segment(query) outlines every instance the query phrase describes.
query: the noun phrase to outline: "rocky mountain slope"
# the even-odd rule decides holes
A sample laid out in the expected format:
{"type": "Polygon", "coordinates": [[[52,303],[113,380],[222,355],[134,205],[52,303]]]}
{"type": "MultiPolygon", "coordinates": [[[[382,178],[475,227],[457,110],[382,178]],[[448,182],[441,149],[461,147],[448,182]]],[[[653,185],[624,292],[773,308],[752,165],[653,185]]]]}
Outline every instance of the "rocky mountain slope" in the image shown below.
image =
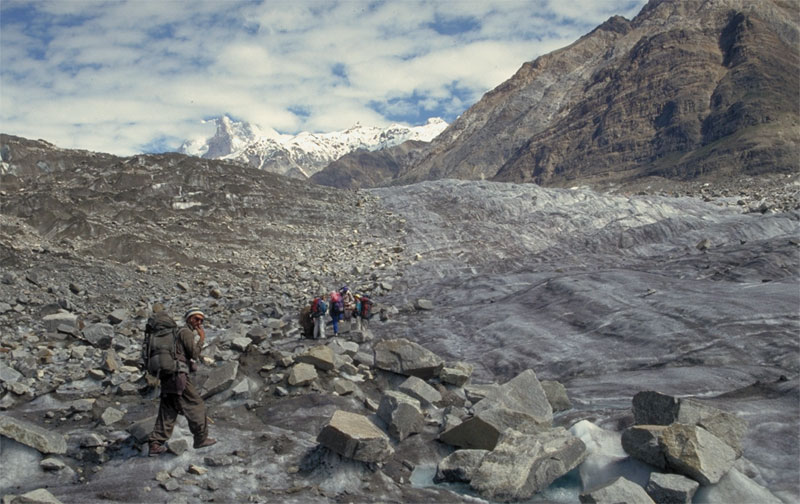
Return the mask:
{"type": "Polygon", "coordinates": [[[273,130],[265,132],[251,124],[232,120],[227,115],[213,120],[216,124],[216,131],[213,137],[184,142],[178,152],[210,159],[219,159],[239,162],[266,171],[298,178],[308,178],[342,156],[357,151],[376,151],[395,146],[410,140],[428,142],[440,133],[448,124],[437,118],[429,119],[425,125],[414,127],[395,125],[384,128],[357,125],[344,131],[323,133],[304,132],[296,135],[281,135],[273,130]]]}
{"type": "Polygon", "coordinates": [[[555,185],[614,182],[650,175],[679,179],[796,171],[800,151],[800,111],[796,93],[800,85],[800,10],[795,2],[728,0],[651,0],[632,21],[616,16],[571,45],[524,64],[514,76],[484,96],[432,142],[422,159],[412,164],[394,182],[403,183],[442,178],[487,179],[555,185]]]}
{"type": "Polygon", "coordinates": [[[3,135],[0,216],[0,439],[3,455],[0,494],[73,502],[350,502],[475,502],[475,498],[577,502],[580,494],[649,488],[664,477],[680,477],[699,502],[795,502],[800,497],[798,429],[800,385],[798,211],[761,200],[792,201],[800,188],[797,177],[755,178],[740,187],[698,186],[690,197],[691,186],[641,188],[642,194],[610,194],[481,181],[438,181],[366,191],[336,190],[234,164],[174,154],[125,158],[56,148],[48,143],[3,135]],[[217,446],[192,451],[185,422],[181,419],[164,456],[148,458],[145,440],[157,408],[157,387],[137,368],[141,331],[154,303],[162,303],[175,317],[194,304],[208,313],[206,360],[194,378],[206,397],[217,446]],[[344,284],[372,296],[379,305],[367,332],[346,328],[341,336],[321,342],[304,338],[297,314],[312,295],[344,284]],[[650,417],[672,404],[676,417],[650,417]],[[700,464],[677,452],[696,448],[700,464]],[[640,438],[665,432],[657,446],[640,438]],[[481,449],[455,450],[475,442],[481,449]]]}

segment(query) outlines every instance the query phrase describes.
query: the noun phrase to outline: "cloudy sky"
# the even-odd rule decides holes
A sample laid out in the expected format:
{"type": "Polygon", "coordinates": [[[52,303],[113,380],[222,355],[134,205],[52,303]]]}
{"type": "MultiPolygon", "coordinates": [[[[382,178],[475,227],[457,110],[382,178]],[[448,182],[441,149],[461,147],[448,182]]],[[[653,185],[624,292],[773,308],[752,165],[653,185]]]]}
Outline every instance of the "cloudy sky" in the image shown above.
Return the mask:
{"type": "Polygon", "coordinates": [[[34,1],[0,0],[0,132],[47,140],[65,148],[80,148],[123,155],[174,150],[186,139],[211,136],[214,126],[203,121],[223,114],[283,133],[336,131],[355,125],[422,124],[430,117],[441,117],[450,123],[489,90],[508,79],[525,62],[570,43],[616,13],[631,19],[647,1],[643,0],[375,0],[330,0],[252,1],[224,0],[34,1]]]}

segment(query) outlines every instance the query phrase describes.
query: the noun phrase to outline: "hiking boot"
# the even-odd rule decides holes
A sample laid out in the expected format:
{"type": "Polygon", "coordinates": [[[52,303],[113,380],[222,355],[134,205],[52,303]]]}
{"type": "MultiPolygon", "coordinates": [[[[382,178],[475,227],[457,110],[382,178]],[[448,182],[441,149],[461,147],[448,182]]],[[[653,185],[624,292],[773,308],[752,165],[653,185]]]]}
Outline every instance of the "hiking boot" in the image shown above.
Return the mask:
{"type": "Polygon", "coordinates": [[[149,456],[157,456],[162,454],[166,452],[167,448],[163,445],[155,442],[151,442],[149,446],[149,456]]]}
{"type": "Polygon", "coordinates": [[[208,437],[204,440],[199,442],[195,441],[193,448],[196,449],[202,448],[216,444],[217,442],[215,439],[208,437]]]}

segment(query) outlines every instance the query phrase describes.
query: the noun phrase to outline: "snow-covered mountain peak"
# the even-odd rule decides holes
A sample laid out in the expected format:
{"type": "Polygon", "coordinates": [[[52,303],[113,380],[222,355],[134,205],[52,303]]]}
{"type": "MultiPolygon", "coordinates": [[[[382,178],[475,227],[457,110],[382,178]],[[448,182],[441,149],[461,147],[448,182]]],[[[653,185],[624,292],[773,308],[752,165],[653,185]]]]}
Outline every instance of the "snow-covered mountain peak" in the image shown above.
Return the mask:
{"type": "Polygon", "coordinates": [[[227,116],[212,119],[216,124],[216,132],[211,138],[186,141],[178,150],[182,153],[206,158],[237,160],[267,171],[298,177],[309,177],[342,156],[360,149],[374,151],[398,145],[408,140],[431,141],[448,126],[441,118],[431,118],[424,125],[413,127],[395,124],[385,127],[367,126],[357,123],[346,130],[326,133],[301,132],[296,135],[282,135],[271,129],[262,129],[250,123],[236,121],[227,116]]]}

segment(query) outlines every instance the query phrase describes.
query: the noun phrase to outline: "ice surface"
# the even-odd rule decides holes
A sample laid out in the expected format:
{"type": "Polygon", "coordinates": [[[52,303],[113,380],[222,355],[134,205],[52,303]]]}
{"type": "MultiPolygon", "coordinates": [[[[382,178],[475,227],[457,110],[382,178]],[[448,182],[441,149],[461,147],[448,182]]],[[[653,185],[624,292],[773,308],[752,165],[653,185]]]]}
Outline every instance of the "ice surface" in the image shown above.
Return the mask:
{"type": "MultiPolygon", "coordinates": [[[[800,290],[798,286],[798,214],[748,214],[689,198],[607,196],[584,190],[543,189],[534,185],[507,185],[488,182],[439,181],[398,188],[372,190],[389,207],[408,221],[407,249],[422,259],[408,270],[388,301],[399,307],[421,297],[433,300],[434,310],[377,326],[378,336],[408,337],[448,359],[475,362],[474,382],[504,381],[531,367],[542,378],[563,382],[575,408],[560,421],[587,418],[600,426],[618,431],[631,422],[631,398],[639,390],[654,390],[679,396],[700,396],[745,418],[751,424],[744,442],[745,454],[758,468],[768,489],[800,497],[800,457],[798,373],[800,369],[800,290]],[[700,251],[696,245],[707,238],[712,246],[700,251]]],[[[598,470],[612,465],[598,462],[598,470]]]]}

